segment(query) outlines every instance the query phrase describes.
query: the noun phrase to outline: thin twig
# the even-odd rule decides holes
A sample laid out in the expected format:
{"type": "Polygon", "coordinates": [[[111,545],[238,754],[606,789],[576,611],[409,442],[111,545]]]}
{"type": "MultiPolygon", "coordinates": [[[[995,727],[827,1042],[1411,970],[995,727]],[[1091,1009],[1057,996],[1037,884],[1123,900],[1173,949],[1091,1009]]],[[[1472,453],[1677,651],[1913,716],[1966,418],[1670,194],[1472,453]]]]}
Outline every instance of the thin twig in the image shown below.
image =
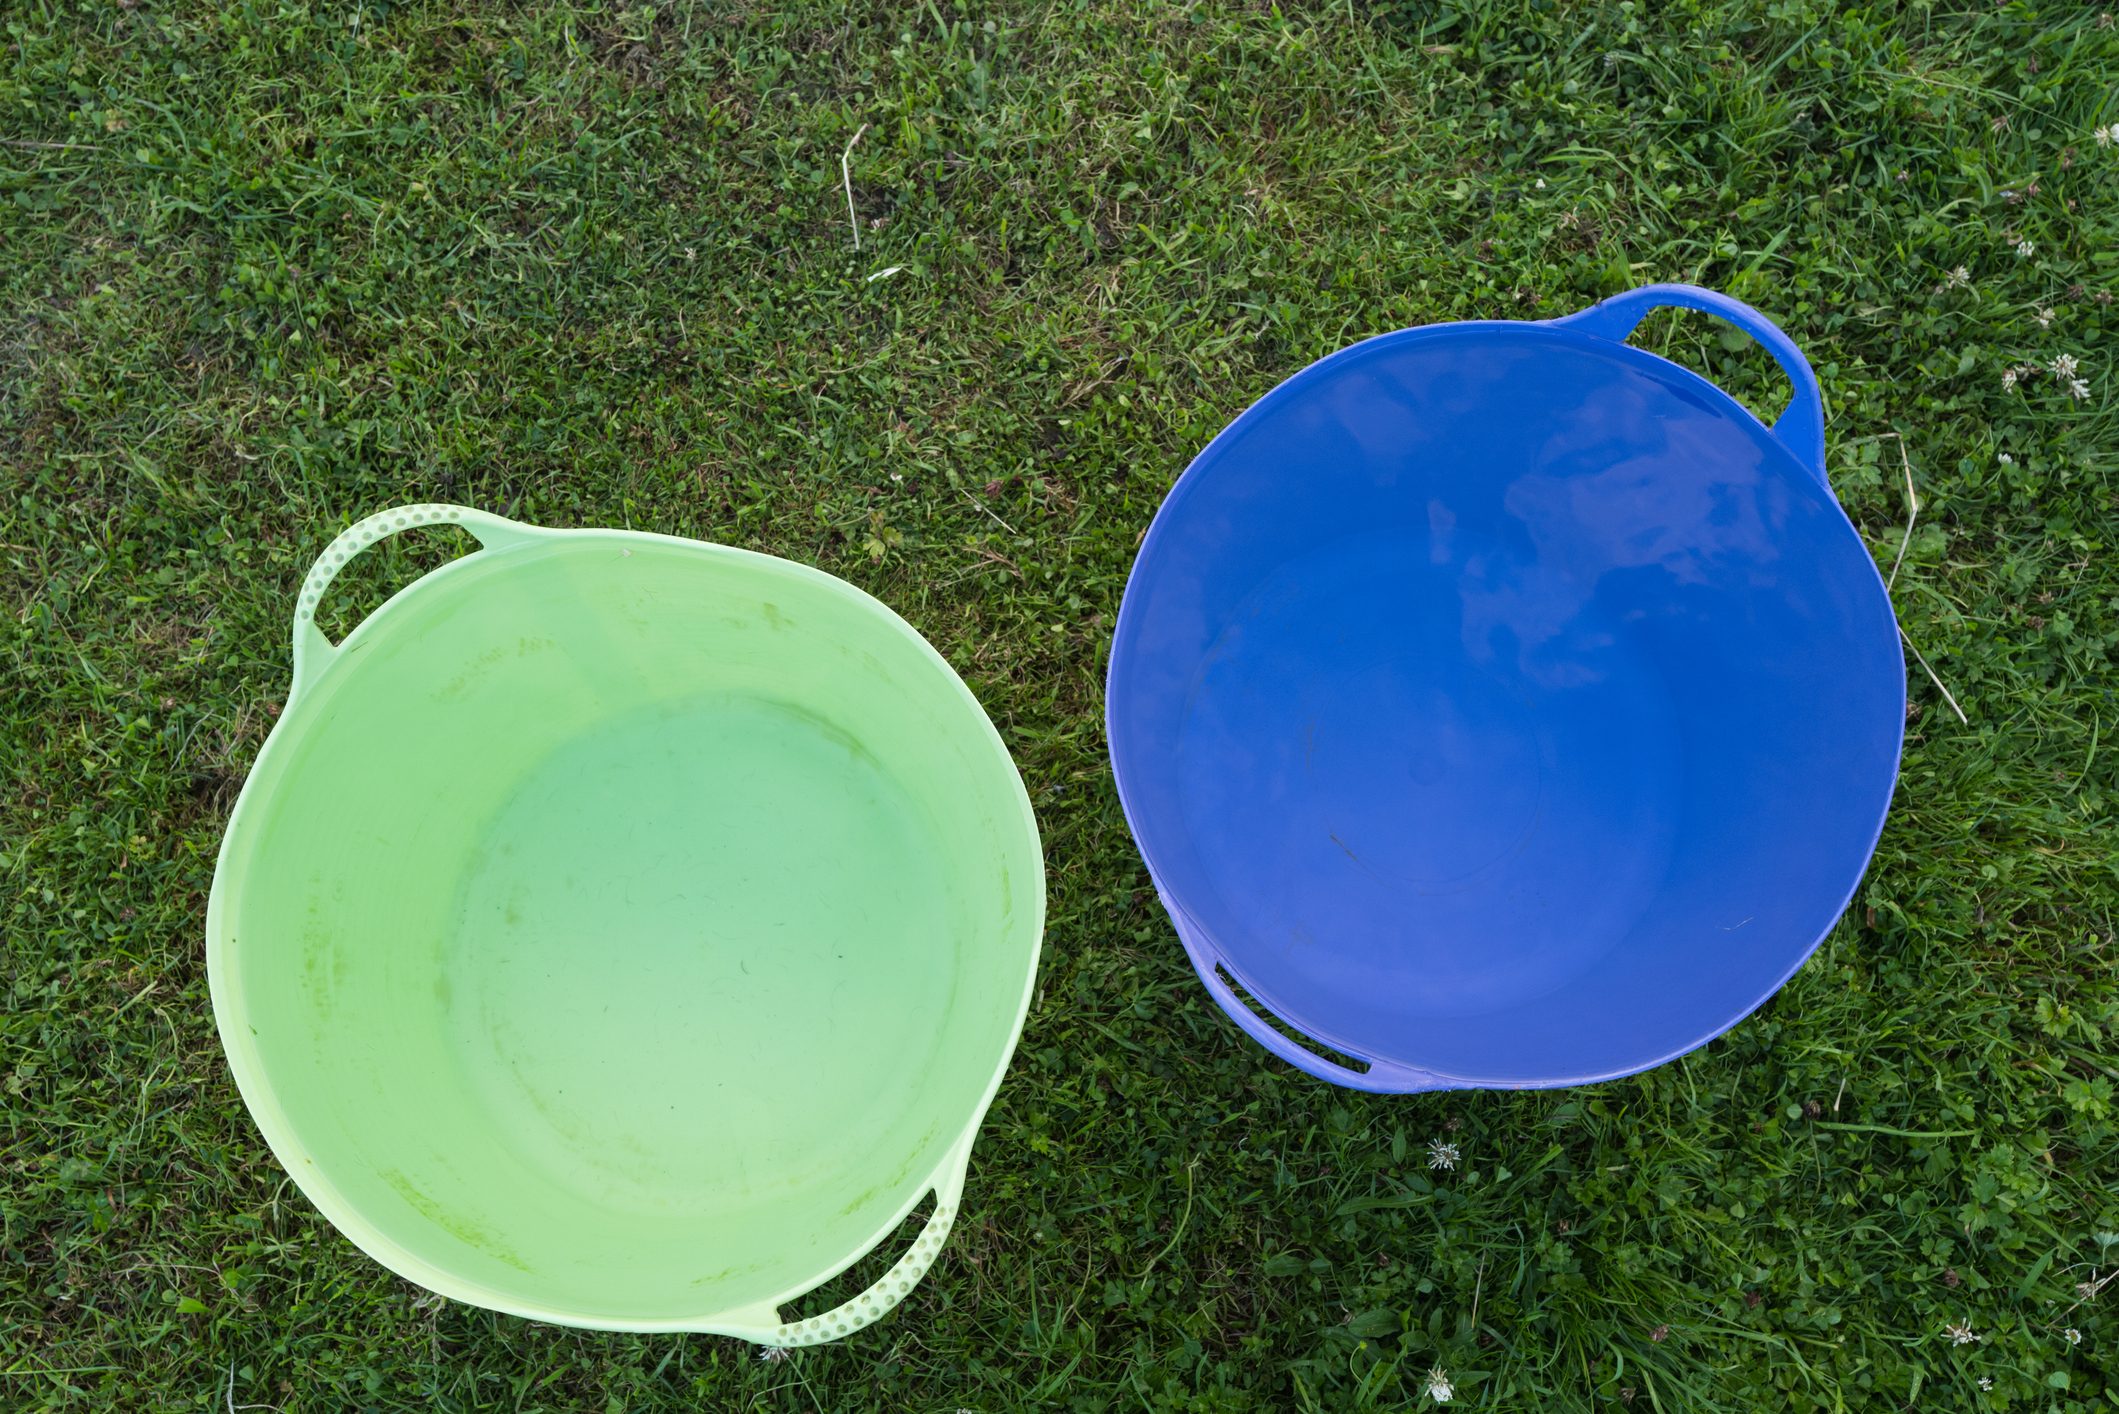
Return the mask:
{"type": "Polygon", "coordinates": [[[1002,566],[1019,579],[1023,577],[1019,566],[1006,556],[985,546],[978,546],[973,549],[983,562],[1002,566]]]}
{"type": "Polygon", "coordinates": [[[100,145],[17,139],[0,139],[0,145],[24,149],[73,151],[100,151],[104,150],[100,145]]]}
{"type": "Polygon", "coordinates": [[[228,1375],[225,1400],[229,1414],[240,1414],[240,1411],[255,1410],[265,1410],[278,1411],[279,1406],[270,1404],[256,1403],[237,1405],[233,1399],[233,1392],[236,1369],[232,1360],[228,1370],[228,1375]]]}
{"type": "Polygon", "coordinates": [[[1900,626],[1901,639],[1942,695],[1962,724],[1968,725],[1968,717],[1957,701],[1916,646],[1900,626]]]}
{"type": "Polygon", "coordinates": [[[983,573],[988,566],[997,565],[1012,573],[1018,579],[1023,578],[1020,569],[1011,559],[985,547],[973,547],[980,562],[942,582],[938,587],[947,588],[983,573]]]}
{"type": "MultiPolygon", "coordinates": [[[[1908,549],[1918,515],[1918,503],[1904,439],[1900,433],[1879,434],[1899,442],[1908,512],[1908,519],[1898,552],[1886,582],[1887,594],[1895,587],[1895,581],[1908,549]]],[[[1902,641],[1930,679],[1962,724],[1968,725],[1967,714],[1912,640],[1900,622],[1897,628],[1902,641]]]]}
{"type": "Polygon", "coordinates": [[[1890,435],[1899,440],[1908,512],[1908,516],[1902,540],[1886,583],[1887,592],[1895,587],[1895,581],[1908,549],[1917,519],[1919,506],[1911,473],[1909,459],[1902,436],[1894,433],[1890,435]]]}
{"type": "Polygon", "coordinates": [[[869,128],[869,124],[863,123],[842,152],[842,180],[848,208],[850,226],[852,230],[854,248],[857,253],[860,248],[860,236],[858,220],[851,188],[850,167],[850,154],[869,128]]]}
{"type": "Polygon", "coordinates": [[[2105,1287],[2119,1276],[2119,1267],[2098,1278],[2094,1266],[2091,1270],[2091,1280],[2075,1284],[2079,1298],[2063,1312],[2063,1318],[2085,1302],[2095,1300],[2105,1287]]]}
{"type": "Polygon", "coordinates": [[[1017,531],[989,507],[966,491],[959,490],[966,500],[982,511],[1012,535],[1020,535],[1017,531]]]}

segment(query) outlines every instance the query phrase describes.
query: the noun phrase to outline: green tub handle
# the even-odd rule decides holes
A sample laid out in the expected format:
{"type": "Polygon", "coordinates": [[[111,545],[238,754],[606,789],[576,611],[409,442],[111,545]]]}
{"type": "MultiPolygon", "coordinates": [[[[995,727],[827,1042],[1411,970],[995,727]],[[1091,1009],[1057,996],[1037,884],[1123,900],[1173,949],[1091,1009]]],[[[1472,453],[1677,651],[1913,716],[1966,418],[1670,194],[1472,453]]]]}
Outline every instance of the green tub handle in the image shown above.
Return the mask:
{"type": "Polygon", "coordinates": [[[469,507],[440,502],[398,506],[370,515],[342,531],[311,566],[298,599],[292,626],[293,679],[288,702],[313,686],[340,652],[314,623],[314,615],[326,590],[346,564],[368,547],[397,532],[425,525],[455,524],[470,532],[485,549],[504,549],[554,534],[469,507]]]}
{"type": "Polygon", "coordinates": [[[978,1130],[976,1121],[943,1161],[927,1186],[935,1195],[935,1206],[918,1238],[904,1255],[868,1289],[832,1310],[794,1323],[782,1322],[776,1301],[700,1322],[699,1329],[781,1348],[794,1348],[834,1342],[874,1323],[905,1299],[935,1262],[953,1226],[966,1180],[972,1143],[978,1130]]]}

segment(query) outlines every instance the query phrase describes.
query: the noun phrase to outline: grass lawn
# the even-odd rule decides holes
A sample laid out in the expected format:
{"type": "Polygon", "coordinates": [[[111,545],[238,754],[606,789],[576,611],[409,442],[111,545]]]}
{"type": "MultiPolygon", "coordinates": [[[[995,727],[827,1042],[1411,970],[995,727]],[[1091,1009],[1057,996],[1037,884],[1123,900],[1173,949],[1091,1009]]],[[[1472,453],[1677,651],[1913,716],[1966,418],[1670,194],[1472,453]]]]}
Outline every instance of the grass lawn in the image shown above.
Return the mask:
{"type": "MultiPolygon", "coordinates": [[[[1429,1408],[1428,1371],[1446,1369],[1459,1407],[1511,1410],[2075,1410],[2119,1408],[2119,1011],[2119,669],[2119,141],[2119,28],[2093,5],[1718,0],[1350,3],[561,4],[551,0],[16,0],[0,11],[0,1105],[0,1407],[10,1411],[1395,1410],[1429,1408]],[[436,498],[557,525],[631,525],[779,553],[843,575],[899,609],[959,667],[1015,752],[1044,825],[1052,892],[1042,984],[941,1264],[896,1314],[845,1343],[767,1363],[734,1341],[565,1331],[433,1301],[354,1252],[295,1193],[242,1110],[215,1039],[203,977],[202,914],[220,829],[288,682],[286,629],[300,575],[333,533],[371,509],[436,498]],[[1281,377],[1361,336],[1436,319],[1551,316],[1654,278],[1709,283],[1757,304],[1805,346],[1826,385],[1832,479],[1880,563],[1900,553],[1909,469],[1922,504],[1893,592],[1902,623],[1967,718],[1914,666],[1905,766],[1889,827],[1854,908],[1784,993],[1718,1043],[1646,1076],[1571,1092],[1365,1097],[1308,1081],[1266,1057],[1208,1004],[1146,886],[1107,774],[1100,718],[1104,649],[1138,536],[1190,454],[1281,377]]],[[[1705,316],[1659,314],[1636,339],[1717,378],[1769,417],[1786,393],[1767,356],[1705,316]]],[[[364,558],[324,616],[333,631],[466,544],[407,536],[364,558]]]]}

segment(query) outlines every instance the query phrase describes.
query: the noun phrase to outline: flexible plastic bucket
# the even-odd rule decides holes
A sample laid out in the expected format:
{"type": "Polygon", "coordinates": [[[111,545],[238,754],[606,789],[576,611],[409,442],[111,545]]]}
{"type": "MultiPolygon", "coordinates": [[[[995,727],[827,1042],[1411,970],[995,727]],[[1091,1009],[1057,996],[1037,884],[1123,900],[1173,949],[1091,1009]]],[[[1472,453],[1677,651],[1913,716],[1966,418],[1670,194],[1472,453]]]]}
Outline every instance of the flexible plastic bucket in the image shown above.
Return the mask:
{"type": "Polygon", "coordinates": [[[310,573],[296,612],[294,689],[230,819],[209,904],[208,965],[215,1011],[233,1074],[270,1147],[321,1213],[387,1268],[448,1297],[544,1320],[615,1329],[712,1331],[784,1346],[828,1340],[871,1322],[903,1298],[937,1254],[955,1216],[974,1135],[1015,1045],[1031,989],[1044,913],[1041,851],[1028,799],[1000,739],[961,680],[918,634],[878,602],[832,576],[771,557],[646,533],[539,530],[458,506],[388,510],[347,530],[310,573]],[[414,582],[332,647],[312,623],[319,596],[348,558],[400,528],[462,525],[485,546],[414,582]],[[877,1285],[830,1313],[790,1324],[778,1309],[868,1252],[931,1192],[936,1204],[918,1241],[877,1285]]]}
{"type": "Polygon", "coordinates": [[[1641,1070],[1701,1045],[1753,1010],[1799,967],[1847,906],[1877,839],[1895,781],[1905,708],[1903,662],[1885,585],[1826,482],[1820,388],[1801,352],[1754,309],[1704,289],[1657,285],[1552,322],[1442,324],[1376,337],[1307,367],[1242,414],[1183,473],[1147,533],[1124,596],[1109,667],[1107,729],[1125,814],[1184,945],[1214,1000],[1257,1042],[1309,1073],[1369,1091],[1565,1085],[1641,1070]],[[1667,304],[1711,311],[1761,341],[1794,382],[1793,402],[1771,430],[1705,379],[1624,342],[1648,311],[1667,304]]]}

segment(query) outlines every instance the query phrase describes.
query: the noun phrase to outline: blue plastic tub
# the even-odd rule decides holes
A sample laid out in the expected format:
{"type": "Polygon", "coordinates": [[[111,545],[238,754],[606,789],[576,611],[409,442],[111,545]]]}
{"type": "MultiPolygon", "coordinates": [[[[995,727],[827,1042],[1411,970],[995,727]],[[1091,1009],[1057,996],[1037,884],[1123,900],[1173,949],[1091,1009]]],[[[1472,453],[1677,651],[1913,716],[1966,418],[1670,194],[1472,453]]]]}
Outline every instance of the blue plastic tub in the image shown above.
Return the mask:
{"type": "Polygon", "coordinates": [[[1905,673],[1886,587],[1827,485],[1820,387],[1799,349],[1754,309],[1706,289],[1651,285],[1556,321],[1435,325],[1372,338],[1301,371],[1242,414],[1186,470],[1153,520],[1128,584],[1111,654],[1107,712],[1114,768],[1127,819],[1180,937],[1212,997],[1256,1041],[1305,1072],[1366,1091],[1568,1085],[1639,1071],[1700,1046],[1751,1012],[1794,972],[1845,910],[1879,835],[1896,776],[1904,719],[1905,673]],[[1765,345],[1795,385],[1791,406],[1770,430],[1707,380],[1624,341],[1648,311],[1671,304],[1713,312],[1765,345]]]}

